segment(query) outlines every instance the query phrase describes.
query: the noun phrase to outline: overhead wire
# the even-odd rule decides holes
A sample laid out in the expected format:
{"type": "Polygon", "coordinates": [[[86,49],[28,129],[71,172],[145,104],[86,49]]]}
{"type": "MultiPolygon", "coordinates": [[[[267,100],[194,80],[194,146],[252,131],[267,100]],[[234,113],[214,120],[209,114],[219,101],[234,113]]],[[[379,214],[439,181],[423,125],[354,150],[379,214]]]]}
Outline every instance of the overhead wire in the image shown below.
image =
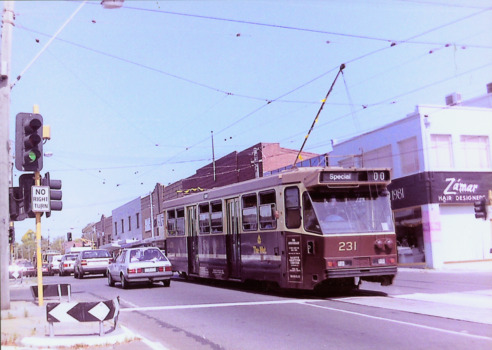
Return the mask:
{"type": "MultiPolygon", "coordinates": [[[[324,73],[288,92],[272,100],[244,95],[236,94],[204,84],[185,78],[145,65],[94,49],[62,39],[58,38],[56,39],[109,57],[166,75],[180,80],[225,94],[229,96],[231,95],[265,101],[266,103],[243,116],[224,128],[218,131],[217,134],[221,133],[261,110],[268,106],[273,102],[279,102],[282,98],[324,76],[333,70],[332,69],[324,73]]],[[[441,29],[446,26],[453,24],[490,10],[490,8],[486,8],[469,15],[431,29],[408,38],[402,41],[391,40],[379,38],[359,36],[358,39],[366,39],[390,42],[392,43],[390,46],[381,48],[367,53],[347,61],[347,63],[354,62],[361,59],[392,47],[396,43],[413,43],[412,40],[436,30],[441,29]]],[[[179,15],[194,17],[200,17],[206,19],[230,21],[253,25],[257,25],[282,29],[289,29],[310,32],[317,32],[317,30],[284,26],[280,25],[272,25],[258,22],[240,21],[207,16],[193,15],[164,11],[165,13],[179,15]]],[[[209,141],[207,137],[186,148],[187,150],[198,145],[205,141],[209,141]]],[[[326,34],[338,35],[351,37],[353,35],[341,33],[335,33],[323,32],[326,34]]],[[[132,8],[124,6],[126,8],[145,11],[145,9],[132,8]]],[[[164,12],[159,10],[153,12],[164,12]]]]}

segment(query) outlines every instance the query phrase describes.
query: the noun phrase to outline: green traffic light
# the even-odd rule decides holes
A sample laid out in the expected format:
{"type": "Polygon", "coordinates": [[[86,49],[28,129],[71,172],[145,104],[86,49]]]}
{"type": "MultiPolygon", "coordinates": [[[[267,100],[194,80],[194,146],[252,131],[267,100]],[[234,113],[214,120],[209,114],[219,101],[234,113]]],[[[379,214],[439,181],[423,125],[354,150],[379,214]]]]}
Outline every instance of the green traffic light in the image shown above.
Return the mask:
{"type": "Polygon", "coordinates": [[[30,153],[29,151],[28,157],[31,163],[36,161],[37,157],[35,152],[31,151],[30,153]]]}

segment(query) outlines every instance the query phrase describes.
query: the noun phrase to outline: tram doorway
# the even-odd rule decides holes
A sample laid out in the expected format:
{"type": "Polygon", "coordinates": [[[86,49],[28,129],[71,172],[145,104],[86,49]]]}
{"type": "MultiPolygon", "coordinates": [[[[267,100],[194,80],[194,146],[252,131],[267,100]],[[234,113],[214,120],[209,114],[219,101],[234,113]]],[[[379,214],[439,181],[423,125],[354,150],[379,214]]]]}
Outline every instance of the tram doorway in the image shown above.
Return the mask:
{"type": "Polygon", "coordinates": [[[227,217],[226,247],[227,255],[227,262],[229,274],[229,278],[239,278],[241,265],[239,226],[239,198],[226,199],[227,217]]]}
{"type": "Polygon", "coordinates": [[[196,206],[191,206],[186,208],[187,212],[187,229],[188,251],[189,251],[188,258],[188,270],[190,274],[197,274],[199,265],[198,248],[198,239],[196,223],[197,215],[197,210],[196,206]]]}

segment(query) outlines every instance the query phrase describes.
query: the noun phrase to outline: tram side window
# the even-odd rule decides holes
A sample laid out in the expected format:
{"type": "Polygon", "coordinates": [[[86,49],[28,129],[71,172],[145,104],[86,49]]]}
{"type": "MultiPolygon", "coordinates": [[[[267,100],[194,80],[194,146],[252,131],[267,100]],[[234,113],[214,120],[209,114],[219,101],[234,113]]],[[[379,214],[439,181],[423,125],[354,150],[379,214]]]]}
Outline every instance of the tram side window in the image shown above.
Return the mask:
{"type": "Polygon", "coordinates": [[[303,194],[303,214],[304,230],[312,232],[321,233],[321,229],[309,195],[306,191],[303,194]]]}
{"type": "Polygon", "coordinates": [[[171,235],[176,235],[176,221],[175,210],[168,210],[167,213],[167,226],[168,234],[171,235]]]}
{"type": "Polygon", "coordinates": [[[260,192],[259,195],[260,210],[259,214],[260,214],[259,220],[260,224],[260,229],[275,229],[277,225],[275,213],[276,211],[276,203],[275,190],[260,192]]]}
{"type": "Polygon", "coordinates": [[[199,225],[200,233],[202,234],[206,234],[210,233],[210,227],[211,229],[210,220],[210,208],[209,203],[203,203],[199,205],[199,225]]]}
{"type": "Polygon", "coordinates": [[[176,229],[177,235],[185,235],[185,213],[184,208],[178,208],[180,209],[176,209],[176,217],[177,215],[176,222],[176,229]]]}
{"type": "Polygon", "coordinates": [[[256,230],[258,226],[257,221],[257,199],[256,194],[250,194],[242,196],[242,222],[243,230],[247,231],[256,230]]]}
{"type": "Polygon", "coordinates": [[[301,225],[301,213],[299,193],[299,189],[296,187],[287,187],[285,190],[285,207],[286,215],[285,220],[287,228],[299,228],[301,225]]]}
{"type": "Polygon", "coordinates": [[[222,202],[220,201],[216,202],[212,202],[211,205],[211,225],[212,233],[222,233],[223,231],[223,221],[222,202]]]}

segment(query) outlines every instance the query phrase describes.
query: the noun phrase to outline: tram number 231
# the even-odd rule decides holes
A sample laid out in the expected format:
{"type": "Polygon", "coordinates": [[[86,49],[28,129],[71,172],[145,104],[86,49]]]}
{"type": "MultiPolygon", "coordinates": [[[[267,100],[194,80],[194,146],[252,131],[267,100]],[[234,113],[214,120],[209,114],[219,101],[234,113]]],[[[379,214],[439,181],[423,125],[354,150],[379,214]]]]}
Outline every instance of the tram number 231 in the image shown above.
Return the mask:
{"type": "Polygon", "coordinates": [[[338,245],[339,251],[353,251],[357,250],[357,242],[355,241],[345,241],[347,242],[341,241],[343,242],[339,242],[339,247],[338,245]]]}

